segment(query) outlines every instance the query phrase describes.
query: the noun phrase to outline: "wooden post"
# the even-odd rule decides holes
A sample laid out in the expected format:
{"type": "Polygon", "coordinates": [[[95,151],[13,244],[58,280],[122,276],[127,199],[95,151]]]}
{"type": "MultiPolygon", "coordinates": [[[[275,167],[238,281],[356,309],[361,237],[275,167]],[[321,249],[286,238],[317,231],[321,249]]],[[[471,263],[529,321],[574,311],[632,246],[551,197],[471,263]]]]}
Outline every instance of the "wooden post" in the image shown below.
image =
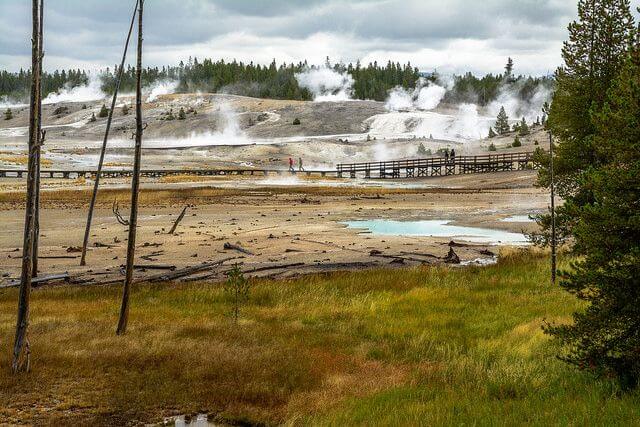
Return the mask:
{"type": "Polygon", "coordinates": [[[555,201],[555,193],[554,170],[554,161],[553,140],[551,132],[549,132],[550,154],[550,174],[551,206],[551,275],[552,284],[556,284],[557,255],[556,228],[555,201]]]}
{"type": "Polygon", "coordinates": [[[133,278],[135,251],[137,220],[138,201],[139,183],[141,163],[141,151],[143,127],[142,122],[142,102],[141,79],[142,69],[143,17],[144,0],[139,0],[138,19],[137,73],[136,94],[136,131],[135,140],[134,163],[132,182],[131,204],[129,224],[128,243],[126,266],[126,271],[120,315],[116,334],[121,335],[125,333],[127,327],[129,308],[129,299],[130,289],[133,278]]]}
{"type": "Polygon", "coordinates": [[[32,0],[32,66],[31,70],[32,76],[30,105],[29,148],[27,186],[23,249],[16,330],[13,353],[12,368],[14,373],[29,371],[30,365],[30,348],[28,339],[29,309],[32,275],[33,259],[34,220],[37,183],[35,176],[38,166],[39,158],[37,154],[40,135],[38,133],[40,117],[39,113],[40,109],[38,105],[42,101],[39,97],[40,79],[40,51],[39,46],[40,34],[39,15],[40,11],[39,0],[32,0]]]}
{"type": "Polygon", "coordinates": [[[41,164],[40,160],[41,156],[41,148],[44,143],[45,137],[45,131],[42,130],[42,65],[44,55],[43,46],[43,32],[44,10],[44,0],[41,0],[39,8],[39,27],[38,42],[39,64],[40,84],[38,88],[38,97],[40,100],[37,105],[39,118],[37,129],[39,140],[36,152],[37,159],[36,163],[37,167],[35,175],[35,188],[34,203],[35,207],[34,216],[34,226],[32,268],[32,277],[37,277],[38,273],[39,236],[40,234],[40,224],[39,220],[40,216],[40,182],[41,164]]]}
{"type": "Polygon", "coordinates": [[[84,237],[80,265],[82,266],[86,265],[86,255],[95,205],[97,197],[100,179],[105,156],[107,143],[118,94],[121,82],[125,63],[130,39],[132,33],[138,6],[138,0],[136,2],[124,48],[124,52],[122,58],[114,92],[108,117],[102,146],[95,178],[92,196],[90,203],[84,237]]]}

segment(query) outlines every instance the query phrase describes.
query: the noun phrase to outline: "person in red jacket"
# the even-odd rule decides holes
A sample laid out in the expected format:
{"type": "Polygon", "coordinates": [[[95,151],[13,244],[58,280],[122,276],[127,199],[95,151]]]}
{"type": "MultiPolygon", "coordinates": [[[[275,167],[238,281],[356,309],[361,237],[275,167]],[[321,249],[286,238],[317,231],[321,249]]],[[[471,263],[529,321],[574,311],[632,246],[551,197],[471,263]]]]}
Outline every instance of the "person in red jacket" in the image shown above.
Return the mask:
{"type": "Polygon", "coordinates": [[[290,172],[295,172],[294,166],[294,162],[292,158],[290,156],[289,161],[289,168],[290,172]]]}

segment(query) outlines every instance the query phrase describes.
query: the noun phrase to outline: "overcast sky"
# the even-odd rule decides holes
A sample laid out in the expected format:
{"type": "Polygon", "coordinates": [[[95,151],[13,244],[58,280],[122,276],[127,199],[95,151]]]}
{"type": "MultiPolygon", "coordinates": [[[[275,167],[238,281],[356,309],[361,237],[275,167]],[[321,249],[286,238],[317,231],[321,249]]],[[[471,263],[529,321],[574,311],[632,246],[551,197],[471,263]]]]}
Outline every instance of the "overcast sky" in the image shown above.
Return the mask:
{"type": "MultiPolygon", "coordinates": [[[[278,61],[295,62],[306,59],[311,63],[322,64],[326,56],[337,61],[407,61],[425,71],[436,69],[442,72],[501,72],[508,55],[514,58],[517,72],[540,75],[553,71],[560,63],[560,48],[567,35],[566,27],[576,14],[576,0],[246,0],[146,0],[144,65],[173,65],[190,56],[232,59],[268,63],[274,58],[278,61]]],[[[45,0],[45,67],[50,70],[60,67],[94,69],[118,63],[135,0],[45,0]]],[[[15,70],[30,65],[30,0],[0,0],[0,68],[15,70]]]]}

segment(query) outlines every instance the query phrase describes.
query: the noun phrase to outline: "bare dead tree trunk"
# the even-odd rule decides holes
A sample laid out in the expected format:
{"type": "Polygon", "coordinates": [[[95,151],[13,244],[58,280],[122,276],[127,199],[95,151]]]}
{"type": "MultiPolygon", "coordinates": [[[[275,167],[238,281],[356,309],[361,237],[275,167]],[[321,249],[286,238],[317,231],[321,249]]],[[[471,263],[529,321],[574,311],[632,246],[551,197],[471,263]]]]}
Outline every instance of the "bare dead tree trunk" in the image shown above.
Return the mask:
{"type": "Polygon", "coordinates": [[[38,133],[40,118],[39,114],[40,92],[40,53],[39,42],[40,38],[39,11],[39,0],[32,0],[32,78],[30,102],[29,147],[27,186],[24,233],[23,254],[15,340],[13,352],[12,369],[14,373],[28,371],[30,366],[30,349],[28,337],[30,295],[31,291],[33,246],[34,240],[34,219],[37,184],[35,177],[39,159],[37,153],[40,135],[38,133]]]}
{"type": "Polygon", "coordinates": [[[124,48],[122,59],[120,66],[109,113],[104,137],[100,155],[95,179],[93,191],[88,213],[82,249],[80,266],[86,265],[86,254],[89,240],[92,221],[103,166],[107,143],[110,131],[113,116],[124,69],[128,48],[136,17],[139,1],[136,2],[124,48]]]}
{"type": "MultiPolygon", "coordinates": [[[[37,106],[39,119],[37,129],[37,133],[39,137],[39,142],[36,153],[37,159],[36,163],[37,167],[35,175],[35,189],[34,202],[35,206],[34,219],[34,226],[32,268],[32,277],[37,277],[38,273],[39,236],[40,234],[40,184],[41,148],[44,143],[45,138],[45,134],[42,128],[42,102],[40,101],[37,106]]],[[[43,34],[44,12],[44,0],[41,0],[39,7],[39,29],[38,42],[39,64],[40,84],[38,89],[39,93],[39,99],[42,100],[42,66],[44,54],[43,47],[43,34]]]]}
{"type": "Polygon", "coordinates": [[[551,281],[554,286],[556,283],[557,259],[557,243],[556,226],[555,203],[555,193],[554,170],[554,155],[552,134],[549,132],[550,150],[550,178],[551,186],[550,184],[551,198],[551,269],[551,281]]]}
{"type": "Polygon", "coordinates": [[[129,223],[128,244],[126,266],[126,274],[123,289],[123,294],[119,320],[116,335],[121,335],[125,333],[127,327],[129,308],[129,297],[131,285],[133,279],[135,252],[137,221],[139,184],[141,162],[141,152],[143,128],[142,121],[142,100],[141,85],[142,63],[143,23],[143,18],[144,0],[139,0],[138,21],[137,71],[136,96],[136,136],[135,141],[134,164],[132,183],[131,206],[129,223]]]}

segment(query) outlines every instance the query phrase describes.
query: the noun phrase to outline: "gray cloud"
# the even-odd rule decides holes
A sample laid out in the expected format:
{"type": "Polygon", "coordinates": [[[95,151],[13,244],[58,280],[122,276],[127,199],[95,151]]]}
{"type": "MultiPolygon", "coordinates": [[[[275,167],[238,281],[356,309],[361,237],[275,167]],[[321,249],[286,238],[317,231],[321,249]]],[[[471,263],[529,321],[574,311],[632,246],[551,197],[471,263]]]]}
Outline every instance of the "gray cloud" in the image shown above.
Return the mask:
{"type": "MultiPolygon", "coordinates": [[[[576,0],[485,0],[481,2],[472,0],[161,0],[146,0],[145,43],[146,63],[150,65],[171,64],[192,55],[267,62],[274,58],[280,61],[297,61],[305,59],[318,63],[326,54],[336,60],[410,61],[424,69],[449,69],[453,71],[499,72],[506,56],[513,56],[521,72],[546,73],[560,63],[560,44],[566,36],[566,26],[575,16],[576,0]]],[[[117,63],[133,6],[134,0],[46,0],[46,67],[104,67],[117,63]]],[[[30,41],[30,1],[0,0],[0,68],[29,67],[30,41]]]]}

